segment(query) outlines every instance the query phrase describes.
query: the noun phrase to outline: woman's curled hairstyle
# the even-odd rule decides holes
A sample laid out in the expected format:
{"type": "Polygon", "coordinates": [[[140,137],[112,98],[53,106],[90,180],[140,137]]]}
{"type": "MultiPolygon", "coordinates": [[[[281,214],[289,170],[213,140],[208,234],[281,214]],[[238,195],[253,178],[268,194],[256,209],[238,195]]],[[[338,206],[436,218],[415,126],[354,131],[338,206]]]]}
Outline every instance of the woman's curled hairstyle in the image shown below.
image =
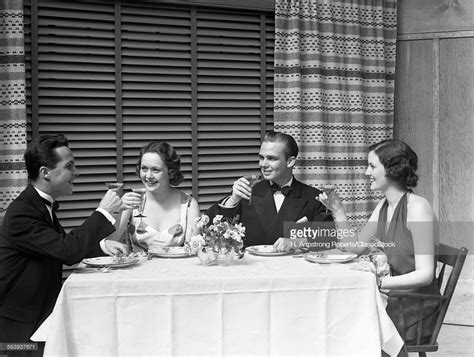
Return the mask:
{"type": "Polygon", "coordinates": [[[416,154],[407,144],[400,140],[388,139],[372,145],[369,147],[369,151],[374,151],[385,168],[386,173],[386,177],[395,182],[399,183],[403,188],[408,189],[416,187],[418,179],[418,175],[416,174],[418,159],[416,154]]]}
{"type": "Polygon", "coordinates": [[[137,160],[136,171],[137,175],[140,176],[141,161],[142,157],[145,153],[154,153],[158,154],[168,168],[169,181],[170,185],[175,186],[179,185],[183,181],[184,177],[180,169],[180,157],[172,146],[166,142],[150,142],[149,144],[141,148],[138,161],[137,160]]]}

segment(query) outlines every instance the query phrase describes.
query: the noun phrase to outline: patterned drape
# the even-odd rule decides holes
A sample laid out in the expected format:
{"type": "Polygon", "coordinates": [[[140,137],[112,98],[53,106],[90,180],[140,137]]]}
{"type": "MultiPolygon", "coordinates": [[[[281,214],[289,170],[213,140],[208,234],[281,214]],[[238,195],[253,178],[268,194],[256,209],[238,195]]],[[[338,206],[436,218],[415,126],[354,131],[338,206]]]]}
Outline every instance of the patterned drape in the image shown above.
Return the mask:
{"type": "Polygon", "coordinates": [[[294,174],[307,183],[317,187],[325,183],[333,183],[345,203],[349,219],[358,227],[363,223],[381,198],[380,193],[370,193],[370,184],[364,174],[367,164],[367,146],[373,143],[392,136],[393,126],[394,92],[397,19],[396,0],[276,0],[275,21],[275,64],[274,105],[275,130],[283,131],[295,137],[300,147],[300,153],[294,174]]]}
{"type": "Polygon", "coordinates": [[[27,183],[27,176],[23,160],[23,156],[26,145],[26,104],[24,50],[23,21],[23,0],[0,0],[0,125],[1,129],[0,148],[0,223],[9,204],[23,189],[27,183]]]}

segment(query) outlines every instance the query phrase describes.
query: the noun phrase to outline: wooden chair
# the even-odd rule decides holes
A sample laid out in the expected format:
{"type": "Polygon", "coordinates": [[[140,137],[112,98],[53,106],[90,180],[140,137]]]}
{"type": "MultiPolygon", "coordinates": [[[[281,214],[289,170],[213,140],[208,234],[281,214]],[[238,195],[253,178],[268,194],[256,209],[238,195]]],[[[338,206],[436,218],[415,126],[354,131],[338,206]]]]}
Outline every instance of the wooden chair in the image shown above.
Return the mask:
{"type": "MultiPolygon", "coordinates": [[[[401,298],[412,298],[419,299],[420,303],[420,312],[417,327],[417,335],[415,344],[407,344],[407,352],[418,352],[420,357],[426,357],[426,352],[436,352],[438,348],[437,338],[455,289],[458,280],[467,255],[468,250],[463,247],[459,249],[443,244],[439,244],[438,263],[441,263],[441,268],[438,275],[438,286],[441,292],[441,289],[445,273],[445,269],[447,265],[452,267],[452,269],[445,287],[441,295],[435,295],[395,291],[391,291],[388,295],[399,299],[400,313],[401,318],[398,324],[403,332],[405,329],[403,318],[401,298]],[[423,303],[428,299],[436,299],[441,300],[441,304],[433,331],[428,342],[422,340],[422,311],[423,303]]],[[[404,339],[405,336],[400,336],[404,339]]]]}

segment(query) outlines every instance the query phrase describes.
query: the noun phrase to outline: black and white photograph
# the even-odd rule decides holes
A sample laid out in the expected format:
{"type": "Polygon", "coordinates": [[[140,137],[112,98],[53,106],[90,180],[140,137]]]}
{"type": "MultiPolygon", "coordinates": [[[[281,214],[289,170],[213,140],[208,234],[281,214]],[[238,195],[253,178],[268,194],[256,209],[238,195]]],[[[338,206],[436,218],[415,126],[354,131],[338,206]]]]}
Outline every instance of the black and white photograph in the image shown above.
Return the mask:
{"type": "Polygon", "coordinates": [[[291,356],[342,357],[434,357],[471,356],[474,349],[474,192],[474,2],[470,0],[0,0],[0,357],[291,356]]]}

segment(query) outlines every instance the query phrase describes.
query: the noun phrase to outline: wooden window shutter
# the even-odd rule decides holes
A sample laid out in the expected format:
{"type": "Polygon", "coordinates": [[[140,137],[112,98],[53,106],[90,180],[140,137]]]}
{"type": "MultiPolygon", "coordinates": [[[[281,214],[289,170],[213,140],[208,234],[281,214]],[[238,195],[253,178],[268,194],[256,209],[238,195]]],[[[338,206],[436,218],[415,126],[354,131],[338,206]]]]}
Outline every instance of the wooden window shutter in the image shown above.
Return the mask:
{"type": "Polygon", "coordinates": [[[233,181],[241,175],[258,171],[258,151],[262,134],[273,127],[273,40],[274,24],[273,13],[253,10],[162,4],[146,1],[79,1],[25,0],[25,29],[29,138],[44,133],[60,132],[67,136],[81,175],[76,179],[73,196],[61,198],[60,220],[66,228],[76,227],[96,208],[106,188],[104,181],[123,180],[126,189],[141,185],[134,169],[139,149],[150,141],[166,141],[173,145],[181,156],[184,181],[179,187],[197,198],[203,210],[230,191],[233,181]]]}

